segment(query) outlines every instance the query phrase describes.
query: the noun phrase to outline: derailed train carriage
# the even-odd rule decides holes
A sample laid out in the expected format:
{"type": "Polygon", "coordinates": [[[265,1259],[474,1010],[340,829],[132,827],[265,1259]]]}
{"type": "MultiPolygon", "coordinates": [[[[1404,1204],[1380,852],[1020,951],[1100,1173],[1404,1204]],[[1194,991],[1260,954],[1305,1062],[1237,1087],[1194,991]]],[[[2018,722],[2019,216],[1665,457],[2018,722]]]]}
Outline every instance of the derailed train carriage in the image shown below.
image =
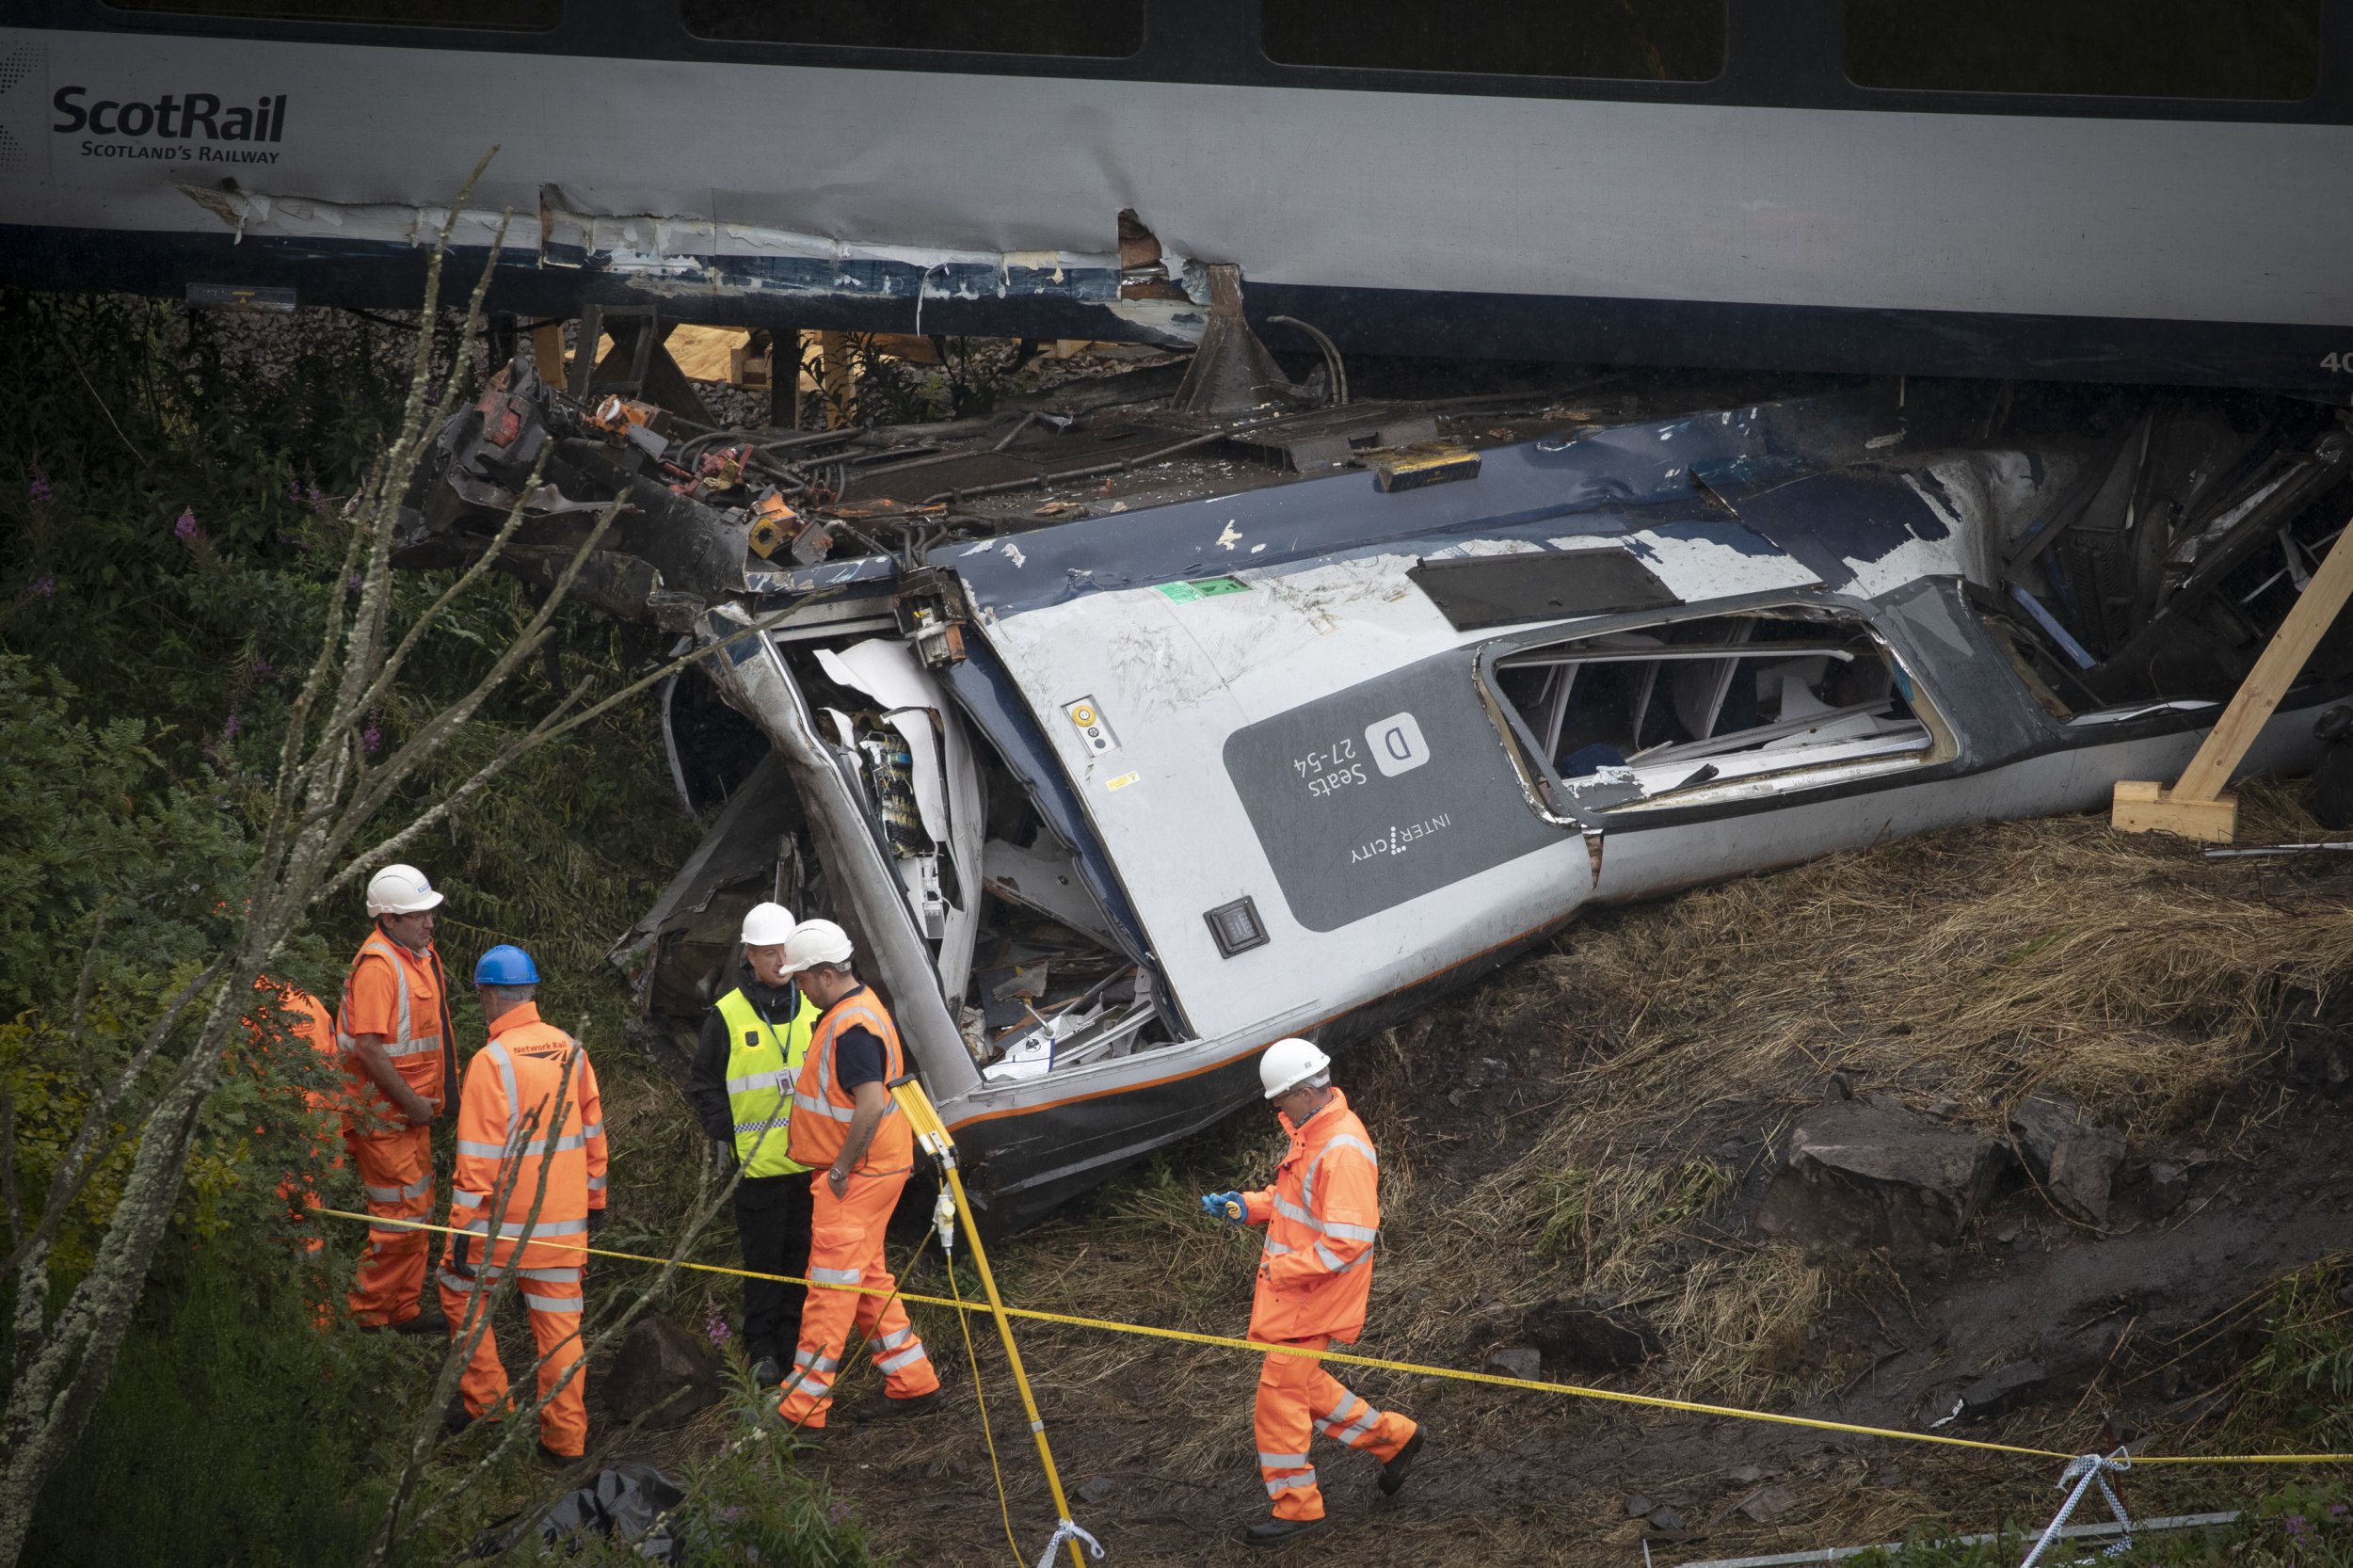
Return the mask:
{"type": "MultiPolygon", "coordinates": [[[[518,364],[444,431],[407,526],[404,561],[442,564],[478,553],[540,463],[507,564],[548,581],[610,497],[625,505],[576,592],[719,648],[698,667],[768,745],[672,888],[623,944],[657,1013],[694,1016],[713,993],[742,904],[766,895],[848,924],[999,1224],[1018,1224],[1257,1096],[1253,1053],[1286,1033],[1342,1043],[1503,962],[1593,904],[1625,901],[1958,823],[2090,808],[2121,779],[2176,774],[2343,524],[2352,449],[2341,413],[2298,400],[2121,395],[2093,432],[2014,433],[1985,391],[1887,384],[1452,450],[1353,453],[1325,474],[1016,532],[934,521],[864,554],[857,523],[751,492],[624,419],[604,429],[518,364]]],[[[2353,634],[2330,634],[2244,765],[2257,771],[2307,761],[2315,712],[2353,685],[2353,634]]],[[[673,725],[673,760],[691,763],[705,729],[673,725]]]]}

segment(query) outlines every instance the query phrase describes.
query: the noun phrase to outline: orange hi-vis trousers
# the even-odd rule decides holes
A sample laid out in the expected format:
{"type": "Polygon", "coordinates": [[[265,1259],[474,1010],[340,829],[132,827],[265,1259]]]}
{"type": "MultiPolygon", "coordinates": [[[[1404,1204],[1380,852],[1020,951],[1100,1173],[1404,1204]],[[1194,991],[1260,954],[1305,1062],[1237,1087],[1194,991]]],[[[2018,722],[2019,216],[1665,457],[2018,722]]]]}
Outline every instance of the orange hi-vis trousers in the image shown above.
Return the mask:
{"type": "MultiPolygon", "coordinates": [[[[581,1321],[584,1304],[581,1267],[522,1269],[518,1286],[533,1332],[538,1357],[536,1383],[539,1398],[548,1401],[540,1413],[540,1442],[554,1454],[576,1459],[584,1453],[587,1430],[584,1368],[549,1400],[549,1393],[582,1356],[581,1321]]],[[[486,1323],[460,1382],[460,1391],[467,1412],[478,1418],[498,1415],[508,1396],[509,1381],[501,1358],[494,1327],[486,1323]]],[[[445,1260],[436,1278],[454,1343],[472,1328],[472,1316],[489,1300],[489,1288],[508,1265],[474,1264],[476,1278],[470,1281],[452,1272],[445,1260]]]]}
{"type": "MultiPolygon", "coordinates": [[[[348,1138],[346,1144],[359,1173],[368,1212],[375,1217],[424,1221],[431,1216],[434,1186],[428,1128],[400,1128],[348,1138]]],[[[389,1326],[418,1317],[429,1249],[429,1234],[420,1230],[369,1227],[368,1240],[346,1299],[353,1320],[365,1326],[389,1326]]]]}
{"type": "MultiPolygon", "coordinates": [[[[1324,1517],[1323,1503],[1308,1450],[1315,1432],[1366,1452],[1385,1464],[1417,1431],[1416,1423],[1401,1415],[1378,1411],[1322,1370],[1313,1357],[1271,1353],[1265,1357],[1257,1389],[1255,1426],[1259,1463],[1275,1518],[1308,1522],[1324,1517]]],[[[1287,1342],[1321,1351],[1331,1343],[1328,1335],[1287,1342]]]]}
{"type": "Polygon", "coordinates": [[[853,1324],[867,1335],[874,1367],[885,1375],[887,1395],[902,1400],[936,1392],[940,1383],[896,1292],[896,1280],[885,1266],[885,1228],[909,1174],[905,1170],[874,1176],[852,1173],[844,1198],[836,1199],[822,1169],[811,1176],[814,1186],[808,1277],[813,1282],[803,1305],[798,1345],[777,1413],[786,1423],[812,1430],[824,1428],[833,1388],[853,1324]],[[820,1288],[828,1285],[858,1285],[862,1291],[820,1288]]]}

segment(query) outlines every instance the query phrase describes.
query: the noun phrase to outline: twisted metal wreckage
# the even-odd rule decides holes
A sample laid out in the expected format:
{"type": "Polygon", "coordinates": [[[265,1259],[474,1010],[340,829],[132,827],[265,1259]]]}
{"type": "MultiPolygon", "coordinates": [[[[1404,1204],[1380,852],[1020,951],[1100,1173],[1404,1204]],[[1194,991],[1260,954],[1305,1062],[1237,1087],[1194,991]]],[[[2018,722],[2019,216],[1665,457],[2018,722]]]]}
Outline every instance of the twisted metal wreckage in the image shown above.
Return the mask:
{"type": "MultiPolygon", "coordinates": [[[[441,432],[406,527],[405,564],[454,565],[483,551],[542,458],[506,568],[552,583],[613,497],[625,504],[575,593],[601,610],[705,642],[781,616],[702,664],[725,709],[681,686],[664,704],[674,773],[728,799],[706,840],[620,947],[657,1016],[692,1019],[707,1004],[746,904],[767,896],[851,927],[997,1223],[1016,1225],[1257,1096],[1252,1054],[1290,1032],[1334,1044],[1381,1027],[1544,938],[1589,904],[1621,902],[1954,824],[2104,807],[2117,778],[2170,776],[2190,754],[2345,517],[2352,448],[2342,413],[2298,399],[2107,391],[2042,418],[1993,385],[1881,383],[1617,424],[1512,398],[1196,415],[1199,383],[1152,404],[1098,382],[956,425],[797,433],[691,430],[621,396],[583,402],[539,381],[523,355],[441,432]],[[1097,493],[1015,512],[1004,497],[1158,463],[1168,501],[1122,510],[1097,493]]],[[[2292,768],[2310,758],[2313,714],[2353,684],[2353,636],[2326,640],[2245,765],[2292,768]]]]}

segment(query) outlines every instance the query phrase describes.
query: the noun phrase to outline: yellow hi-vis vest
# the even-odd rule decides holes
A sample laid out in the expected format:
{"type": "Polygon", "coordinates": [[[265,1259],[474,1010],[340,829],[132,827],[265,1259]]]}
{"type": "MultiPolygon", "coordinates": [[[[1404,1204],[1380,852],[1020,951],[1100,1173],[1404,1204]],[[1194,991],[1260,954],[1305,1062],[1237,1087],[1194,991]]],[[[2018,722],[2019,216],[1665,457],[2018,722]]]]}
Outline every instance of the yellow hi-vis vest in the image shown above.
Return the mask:
{"type": "Polygon", "coordinates": [[[792,1084],[802,1064],[821,1010],[806,993],[800,993],[798,1012],[779,1035],[739,987],[720,998],[715,1006],[728,1032],[729,1047],[726,1081],[738,1160],[746,1179],[806,1173],[810,1167],[792,1161],[788,1153],[792,1084]]]}

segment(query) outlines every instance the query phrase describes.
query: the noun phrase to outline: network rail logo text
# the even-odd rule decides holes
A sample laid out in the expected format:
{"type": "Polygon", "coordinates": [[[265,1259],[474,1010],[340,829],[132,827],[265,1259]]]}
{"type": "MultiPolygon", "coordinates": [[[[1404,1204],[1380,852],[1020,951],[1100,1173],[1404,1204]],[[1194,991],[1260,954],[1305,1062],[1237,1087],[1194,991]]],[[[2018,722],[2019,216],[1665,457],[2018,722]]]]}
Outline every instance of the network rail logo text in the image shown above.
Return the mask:
{"type": "Polygon", "coordinates": [[[257,145],[281,141],[289,101],[286,94],[263,97],[249,104],[230,102],[211,92],[166,93],[152,100],[93,98],[88,87],[65,86],[53,94],[52,105],[60,118],[50,126],[56,135],[80,136],[79,153],[84,157],[247,164],[277,162],[278,151],[257,145]]]}

